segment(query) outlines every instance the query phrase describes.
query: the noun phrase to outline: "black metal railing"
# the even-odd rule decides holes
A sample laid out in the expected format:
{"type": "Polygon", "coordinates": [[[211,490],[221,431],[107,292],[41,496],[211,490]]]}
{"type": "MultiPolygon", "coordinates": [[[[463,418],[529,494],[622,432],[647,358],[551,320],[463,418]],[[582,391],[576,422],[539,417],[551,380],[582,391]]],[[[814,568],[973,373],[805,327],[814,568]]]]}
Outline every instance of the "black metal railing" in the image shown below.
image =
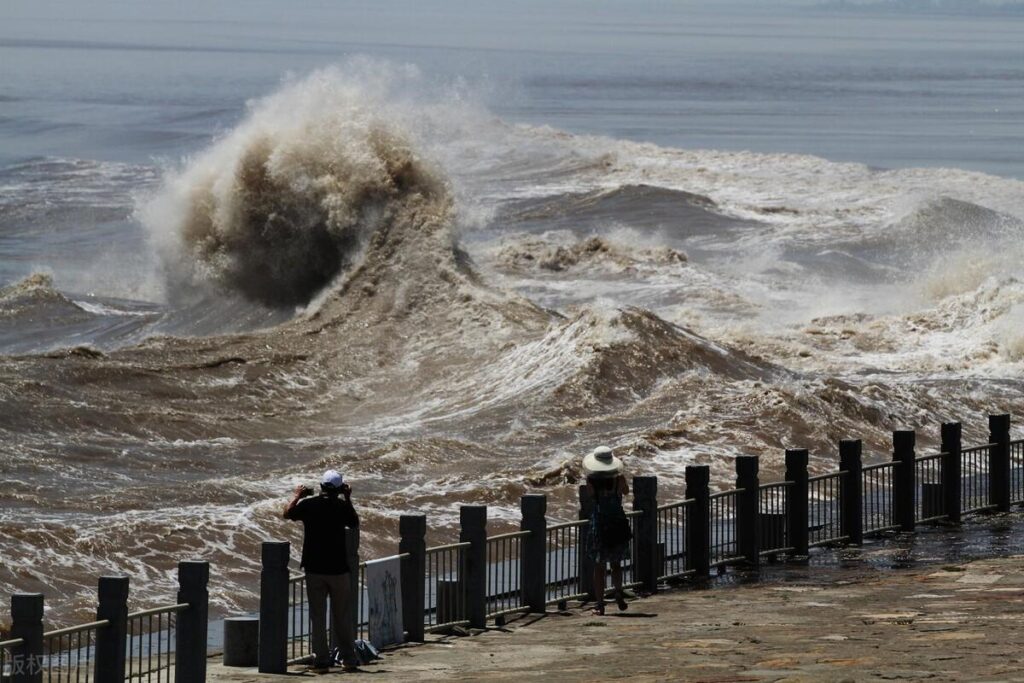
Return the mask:
{"type": "Polygon", "coordinates": [[[177,615],[189,607],[188,602],[134,612],[128,615],[127,665],[126,680],[163,683],[173,681],[174,677],[176,629],[177,615]]]}
{"type": "Polygon", "coordinates": [[[743,489],[733,489],[712,494],[709,496],[710,510],[710,566],[715,567],[724,566],[744,559],[739,550],[738,517],[737,511],[739,494],[743,493],[743,489]]]}
{"type": "Polygon", "coordinates": [[[862,472],[862,489],[863,531],[865,535],[896,529],[893,502],[894,480],[894,472],[899,463],[893,462],[887,462],[863,467],[862,472]]]}
{"type": "Polygon", "coordinates": [[[765,555],[774,555],[793,551],[788,539],[787,514],[789,502],[788,497],[792,482],[774,482],[765,484],[759,486],[759,528],[760,554],[765,555]]]}
{"type": "Polygon", "coordinates": [[[547,605],[585,598],[587,594],[583,589],[581,578],[583,559],[586,549],[582,547],[583,537],[580,530],[589,524],[588,520],[557,523],[547,527],[547,536],[545,562],[545,572],[546,583],[545,588],[547,605]]]}
{"type": "Polygon", "coordinates": [[[465,552],[472,544],[468,542],[461,542],[426,549],[425,557],[425,588],[426,598],[424,614],[424,621],[427,631],[443,629],[451,626],[468,624],[465,589],[461,580],[465,563],[465,552]]]}
{"type": "MultiPolygon", "coordinates": [[[[24,640],[20,638],[16,638],[0,641],[0,680],[5,682],[10,680],[14,673],[15,665],[15,656],[12,651],[24,645],[24,640]]],[[[24,662],[19,665],[24,667],[24,662]]]]}
{"type": "Polygon", "coordinates": [[[51,631],[43,633],[43,654],[41,671],[44,681],[58,683],[82,682],[89,683],[92,679],[96,632],[100,629],[109,627],[109,620],[101,620],[51,631]]]}
{"type": "Polygon", "coordinates": [[[844,476],[848,473],[842,471],[808,477],[808,539],[809,547],[816,547],[843,541],[847,539],[842,530],[841,509],[841,493],[844,476]]]}
{"type": "Polygon", "coordinates": [[[1016,504],[1024,504],[1024,440],[1016,440],[1010,442],[1010,495],[1011,503],[1016,504]]]}
{"type": "Polygon", "coordinates": [[[311,634],[304,574],[290,577],[288,584],[289,597],[288,602],[288,660],[289,664],[303,662],[312,655],[311,634]]]}
{"type": "Polygon", "coordinates": [[[488,618],[523,610],[522,591],[522,540],[532,532],[526,531],[518,531],[487,537],[487,566],[486,609],[488,618]]]}
{"type": "Polygon", "coordinates": [[[687,569],[686,556],[686,536],[688,513],[689,506],[693,503],[692,498],[657,507],[657,530],[660,555],[658,564],[659,570],[659,580],[682,577],[696,573],[691,569],[687,569]]]}
{"type": "Polygon", "coordinates": [[[995,507],[989,497],[988,475],[989,471],[989,465],[993,443],[974,447],[961,449],[961,492],[962,510],[964,514],[991,509],[995,507]]]}
{"type": "Polygon", "coordinates": [[[920,523],[941,520],[947,517],[945,510],[945,493],[943,485],[942,473],[943,461],[948,455],[941,453],[919,457],[915,459],[915,476],[916,494],[915,520],[920,523]]]}

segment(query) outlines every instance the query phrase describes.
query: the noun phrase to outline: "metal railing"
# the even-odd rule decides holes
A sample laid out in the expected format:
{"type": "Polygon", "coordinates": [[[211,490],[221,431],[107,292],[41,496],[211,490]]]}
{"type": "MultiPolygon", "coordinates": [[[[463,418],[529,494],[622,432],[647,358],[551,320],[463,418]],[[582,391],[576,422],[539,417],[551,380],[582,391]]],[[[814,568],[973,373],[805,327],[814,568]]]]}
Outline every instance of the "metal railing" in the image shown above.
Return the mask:
{"type": "Polygon", "coordinates": [[[289,578],[288,623],[288,664],[300,663],[312,655],[311,640],[311,633],[309,625],[309,617],[304,574],[289,578]]]}
{"type": "Polygon", "coordinates": [[[1024,503],[1024,440],[1010,441],[1010,500],[1012,504],[1020,504],[1024,503]]]}
{"type": "Polygon", "coordinates": [[[997,507],[990,502],[988,481],[989,465],[993,444],[987,444],[974,447],[961,449],[961,491],[962,513],[966,514],[990,509],[997,507]]]}
{"type": "Polygon", "coordinates": [[[788,539],[787,516],[789,502],[788,497],[792,482],[775,482],[759,485],[759,491],[760,555],[773,555],[793,551],[788,539]]]}
{"type": "Polygon", "coordinates": [[[843,471],[808,477],[808,547],[816,547],[843,541],[849,538],[842,533],[842,520],[841,495],[843,479],[848,473],[843,471]]]}
{"type": "Polygon", "coordinates": [[[95,634],[98,630],[109,626],[109,620],[102,620],[46,632],[43,635],[43,644],[42,673],[44,681],[58,683],[82,682],[87,683],[92,680],[95,643],[95,634]]]}
{"type": "Polygon", "coordinates": [[[128,615],[127,624],[127,663],[126,680],[164,683],[174,681],[174,672],[176,633],[176,615],[190,606],[187,602],[134,612],[128,615]]]}
{"type": "Polygon", "coordinates": [[[546,556],[546,596],[547,605],[584,598],[587,594],[583,592],[580,575],[583,555],[586,551],[582,546],[582,538],[581,529],[589,524],[589,520],[577,520],[577,521],[558,523],[547,527],[546,556]]]}
{"type": "Polygon", "coordinates": [[[424,620],[427,632],[456,625],[468,625],[465,590],[461,580],[465,559],[465,549],[472,545],[468,542],[461,542],[427,549],[425,553],[425,598],[426,602],[424,620]]]}
{"type": "Polygon", "coordinates": [[[738,517],[737,513],[738,497],[745,489],[734,489],[713,494],[709,496],[710,514],[710,566],[717,567],[744,560],[739,550],[738,517]]]}
{"type": "Polygon", "coordinates": [[[886,462],[868,466],[862,467],[862,509],[863,531],[865,535],[896,529],[899,525],[895,523],[893,504],[894,469],[900,464],[896,462],[886,462]]]}
{"type": "Polygon", "coordinates": [[[920,522],[938,521],[947,517],[945,510],[945,499],[942,478],[942,463],[947,454],[939,453],[915,458],[915,478],[916,486],[915,521],[920,522]]]}
{"type": "Polygon", "coordinates": [[[486,550],[487,575],[486,580],[486,604],[487,618],[523,610],[521,565],[522,549],[522,539],[530,535],[531,531],[519,531],[494,536],[487,539],[486,550]]]}
{"type": "Polygon", "coordinates": [[[24,644],[24,640],[20,638],[0,641],[0,681],[8,681],[14,673],[15,664],[14,660],[14,656],[10,651],[20,647],[24,644]]]}
{"type": "Polygon", "coordinates": [[[659,580],[681,577],[695,573],[694,570],[688,570],[686,566],[686,535],[689,506],[694,502],[691,498],[673,503],[657,507],[657,530],[659,547],[662,551],[659,564],[659,580]]]}

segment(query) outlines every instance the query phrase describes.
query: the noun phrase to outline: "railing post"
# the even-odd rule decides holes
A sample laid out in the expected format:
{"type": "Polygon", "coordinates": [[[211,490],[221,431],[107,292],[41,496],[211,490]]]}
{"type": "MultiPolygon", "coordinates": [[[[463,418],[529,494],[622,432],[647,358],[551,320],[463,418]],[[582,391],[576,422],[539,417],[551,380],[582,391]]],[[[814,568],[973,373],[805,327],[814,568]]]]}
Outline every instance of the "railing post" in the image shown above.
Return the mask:
{"type": "Polygon", "coordinates": [[[97,621],[108,620],[110,625],[97,629],[96,634],[94,677],[95,683],[123,683],[125,679],[127,640],[127,625],[129,585],[129,578],[125,576],[100,577],[98,587],[98,604],[96,616],[97,621]]]}
{"type": "Polygon", "coordinates": [[[399,554],[409,554],[402,562],[401,589],[403,612],[403,621],[405,628],[407,642],[424,642],[426,562],[426,516],[422,514],[400,515],[399,526],[400,535],[399,554]]]}
{"type": "Polygon", "coordinates": [[[942,423],[941,430],[941,451],[944,455],[941,460],[941,479],[944,497],[944,510],[949,521],[957,524],[961,523],[962,495],[961,480],[962,458],[962,428],[960,422],[942,423]]]}
{"type": "Polygon", "coordinates": [[[641,582],[641,589],[649,594],[657,591],[659,572],[658,556],[657,499],[658,480],[656,476],[633,476],[633,509],[644,513],[636,518],[634,546],[636,550],[635,562],[637,571],[634,578],[641,582]]]}
{"type": "Polygon", "coordinates": [[[989,443],[994,444],[990,450],[989,477],[990,504],[995,505],[997,511],[1010,511],[1010,414],[1005,414],[989,415],[989,443]]]}
{"type": "Polygon", "coordinates": [[[840,459],[840,470],[848,473],[842,477],[841,494],[841,533],[848,538],[848,543],[854,545],[863,545],[863,502],[862,449],[862,440],[841,440],[839,445],[840,459]]]}
{"type": "Polygon", "coordinates": [[[468,542],[472,545],[465,549],[463,570],[466,609],[470,627],[475,628],[486,628],[487,548],[487,507],[483,505],[465,505],[460,507],[460,542],[468,542]]]}
{"type": "Polygon", "coordinates": [[[208,595],[209,563],[204,561],[181,561],[178,566],[179,589],[177,595],[178,604],[186,603],[190,606],[177,614],[176,630],[175,683],[193,683],[206,680],[208,612],[208,595]]]}
{"type": "Polygon", "coordinates": [[[806,557],[809,553],[809,522],[808,517],[809,497],[808,468],[809,452],[805,449],[790,449],[785,451],[786,481],[791,482],[787,497],[787,520],[788,544],[793,548],[792,555],[796,557],[806,557]]]}
{"type": "Polygon", "coordinates": [[[258,669],[260,673],[282,674],[287,673],[289,593],[289,575],[288,564],[290,556],[290,542],[262,542],[261,551],[261,560],[259,622],[258,669]]]}
{"type": "Polygon", "coordinates": [[[737,538],[739,552],[745,559],[748,566],[755,568],[760,566],[759,512],[760,502],[759,477],[759,456],[741,455],[736,457],[736,489],[742,489],[737,498],[737,538]]]}
{"type": "MultiPolygon", "coordinates": [[[[577,537],[578,546],[576,550],[578,560],[580,593],[587,595],[592,600],[596,598],[593,585],[594,563],[587,551],[589,543],[590,529],[588,524],[580,525],[577,537]]],[[[583,520],[589,520],[592,512],[594,503],[589,488],[585,485],[580,485],[578,489],[579,508],[578,519],[583,520]]]]}
{"type": "Polygon", "coordinates": [[[25,644],[11,650],[11,664],[12,670],[11,683],[41,683],[44,663],[43,650],[43,636],[44,630],[42,620],[44,609],[44,596],[40,593],[19,593],[11,596],[11,639],[22,638],[25,644]]]}
{"type": "Polygon", "coordinates": [[[710,571],[710,468],[706,465],[688,465],[685,470],[685,479],[686,485],[685,498],[694,500],[689,506],[688,515],[685,520],[686,544],[686,569],[694,571],[699,578],[706,579],[710,571]]]}
{"type": "Polygon", "coordinates": [[[520,578],[523,604],[527,605],[533,613],[546,613],[546,593],[547,579],[546,575],[547,529],[546,511],[547,497],[543,494],[526,494],[521,497],[521,531],[529,531],[531,535],[522,537],[520,578]]]}
{"type": "Polygon", "coordinates": [[[893,474],[893,503],[894,521],[899,527],[901,532],[913,532],[915,527],[916,493],[915,453],[916,433],[912,430],[899,430],[893,432],[893,461],[898,463],[893,474]]]}

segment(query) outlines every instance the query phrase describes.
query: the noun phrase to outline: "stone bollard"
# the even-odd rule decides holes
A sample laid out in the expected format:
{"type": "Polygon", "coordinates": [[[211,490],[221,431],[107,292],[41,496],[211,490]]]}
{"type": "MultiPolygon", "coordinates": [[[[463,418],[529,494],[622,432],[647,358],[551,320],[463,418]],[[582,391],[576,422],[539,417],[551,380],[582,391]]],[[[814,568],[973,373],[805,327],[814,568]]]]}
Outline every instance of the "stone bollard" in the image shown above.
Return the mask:
{"type": "Polygon", "coordinates": [[[406,641],[423,642],[425,635],[424,625],[425,619],[426,543],[425,539],[427,524],[425,514],[400,515],[399,528],[400,534],[399,553],[409,555],[402,562],[401,588],[404,626],[406,633],[406,641]]]}
{"type": "Polygon", "coordinates": [[[961,523],[962,509],[961,475],[962,465],[962,428],[959,422],[941,424],[941,451],[944,455],[941,461],[941,476],[944,494],[944,509],[949,521],[957,524],[961,523]]]}
{"type": "Polygon", "coordinates": [[[187,603],[189,607],[178,613],[176,628],[175,683],[194,683],[206,680],[208,621],[208,595],[209,563],[204,561],[181,561],[178,566],[179,589],[177,596],[178,604],[187,603]]]}
{"type": "Polygon", "coordinates": [[[791,482],[787,497],[787,515],[788,519],[787,538],[788,545],[793,548],[792,557],[807,557],[809,553],[809,521],[808,516],[809,496],[808,467],[809,453],[807,449],[790,449],[785,451],[786,481],[791,482]]]}
{"type": "Polygon", "coordinates": [[[688,465],[685,470],[686,491],[685,498],[694,500],[688,507],[688,516],[685,521],[686,545],[686,568],[695,572],[696,576],[702,580],[707,578],[710,570],[710,468],[706,465],[688,465]]]}
{"type": "Polygon", "coordinates": [[[460,507],[460,542],[469,542],[470,546],[465,548],[463,570],[461,577],[465,591],[466,617],[471,628],[486,628],[487,554],[487,507],[483,505],[465,505],[460,507]]]}
{"type": "Polygon", "coordinates": [[[44,630],[42,620],[44,609],[44,596],[39,593],[20,593],[11,596],[11,639],[22,639],[25,643],[11,650],[12,675],[10,679],[11,683],[41,683],[44,663],[43,646],[43,636],[44,630]]]}
{"type": "Polygon", "coordinates": [[[258,669],[260,673],[283,674],[287,672],[289,605],[289,575],[288,564],[290,557],[290,542],[263,542],[261,549],[260,601],[258,657],[258,669]]]}
{"type": "Polygon", "coordinates": [[[916,495],[916,469],[915,464],[916,456],[915,449],[916,435],[913,430],[899,430],[893,432],[893,461],[899,464],[894,467],[893,480],[893,503],[894,521],[902,532],[913,532],[915,527],[916,495]]]}
{"type": "Polygon", "coordinates": [[[528,494],[521,497],[521,531],[530,531],[530,535],[522,538],[522,552],[520,560],[520,578],[523,604],[527,605],[533,613],[546,613],[547,526],[546,515],[547,497],[542,494],[528,494]]]}
{"type": "Polygon", "coordinates": [[[635,536],[634,540],[636,569],[634,579],[640,581],[642,590],[648,593],[656,593],[658,585],[659,569],[657,550],[658,542],[657,517],[657,500],[658,480],[656,476],[633,476],[633,509],[644,513],[635,519],[635,536]]]}
{"type": "Polygon", "coordinates": [[[742,491],[737,496],[736,512],[737,516],[737,547],[749,567],[756,568],[760,566],[759,512],[760,512],[759,456],[741,455],[736,458],[736,488],[742,491]]]}
{"type": "Polygon", "coordinates": [[[990,504],[995,505],[997,511],[1005,512],[1010,510],[1010,415],[1006,414],[989,415],[989,443],[994,444],[990,450],[989,467],[989,480],[990,504]]]}
{"type": "Polygon", "coordinates": [[[258,661],[259,631],[259,621],[257,617],[241,616],[229,617],[224,620],[223,645],[223,655],[222,662],[224,666],[235,667],[252,667],[257,665],[258,661]]]}
{"type": "Polygon", "coordinates": [[[863,545],[863,508],[862,442],[858,440],[842,440],[839,445],[840,457],[840,470],[848,473],[842,478],[841,491],[841,523],[842,535],[846,536],[850,545],[863,545]]]}
{"type": "Polygon", "coordinates": [[[128,636],[127,617],[128,613],[129,579],[123,576],[103,577],[99,579],[98,594],[99,598],[96,616],[97,620],[109,620],[109,625],[96,631],[94,683],[124,683],[126,667],[126,644],[128,636]]]}

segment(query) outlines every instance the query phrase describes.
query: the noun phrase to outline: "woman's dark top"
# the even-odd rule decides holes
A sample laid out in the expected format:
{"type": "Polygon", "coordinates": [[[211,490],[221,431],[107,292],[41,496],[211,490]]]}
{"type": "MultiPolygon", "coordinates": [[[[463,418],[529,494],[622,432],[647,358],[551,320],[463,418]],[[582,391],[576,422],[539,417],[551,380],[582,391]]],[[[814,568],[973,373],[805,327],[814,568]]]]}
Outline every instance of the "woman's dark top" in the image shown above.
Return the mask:
{"type": "Polygon", "coordinates": [[[588,556],[595,562],[621,562],[629,557],[632,535],[627,517],[623,508],[620,479],[621,475],[613,477],[589,477],[588,482],[594,495],[594,503],[590,518],[590,531],[587,549],[588,556]]]}

